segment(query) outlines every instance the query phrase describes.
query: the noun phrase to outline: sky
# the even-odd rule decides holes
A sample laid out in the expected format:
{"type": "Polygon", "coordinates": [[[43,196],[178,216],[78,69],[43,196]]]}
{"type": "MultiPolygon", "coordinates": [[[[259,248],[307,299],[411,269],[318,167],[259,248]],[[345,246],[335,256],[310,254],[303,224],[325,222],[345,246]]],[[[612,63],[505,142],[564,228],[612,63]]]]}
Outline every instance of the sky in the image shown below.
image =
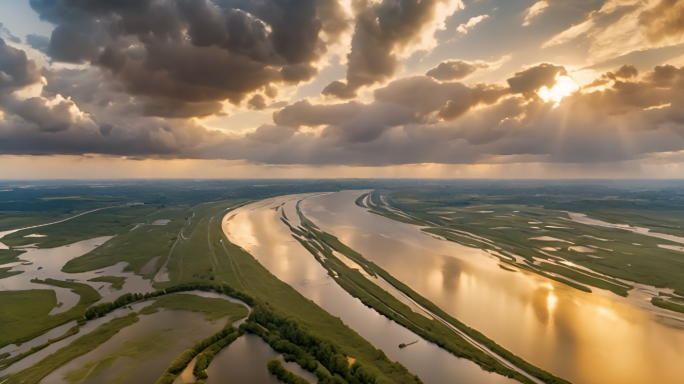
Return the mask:
{"type": "Polygon", "coordinates": [[[684,0],[69,0],[0,0],[0,179],[57,178],[429,177],[455,178],[684,178],[684,0]]]}

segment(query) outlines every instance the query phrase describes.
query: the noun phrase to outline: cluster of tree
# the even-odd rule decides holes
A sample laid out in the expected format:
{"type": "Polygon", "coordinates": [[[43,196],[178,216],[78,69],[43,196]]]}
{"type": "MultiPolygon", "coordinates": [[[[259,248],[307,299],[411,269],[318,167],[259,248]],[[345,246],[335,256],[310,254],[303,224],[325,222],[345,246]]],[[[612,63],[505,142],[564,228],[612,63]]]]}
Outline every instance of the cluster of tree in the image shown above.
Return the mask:
{"type": "MultiPolygon", "coordinates": [[[[259,335],[277,351],[283,353],[287,361],[295,361],[303,368],[316,373],[320,384],[366,384],[375,383],[384,378],[382,374],[374,367],[362,365],[358,360],[350,368],[349,361],[340,347],[309,332],[304,325],[297,320],[275,312],[269,305],[259,304],[252,311],[247,322],[243,323],[240,328],[259,335]],[[324,367],[316,369],[318,363],[324,367]]],[[[378,359],[387,359],[382,351],[378,351],[378,359]]],[[[404,369],[400,364],[396,363],[404,369]]]]}
{"type": "Polygon", "coordinates": [[[310,384],[307,380],[291,372],[284,367],[278,358],[267,361],[266,365],[269,372],[277,377],[278,379],[287,384],[310,384]]]}
{"type": "Polygon", "coordinates": [[[229,345],[244,333],[244,331],[233,328],[234,331],[227,336],[208,347],[200,354],[197,357],[193,371],[193,373],[197,379],[206,380],[208,376],[206,369],[219,351],[229,345]]]}
{"type": "Polygon", "coordinates": [[[239,331],[235,328],[231,326],[195,343],[191,348],[184,351],[175,359],[165,371],[163,375],[156,381],[156,384],[172,384],[180,373],[185,369],[192,359],[202,352],[215,344],[225,341],[224,339],[229,339],[229,342],[224,342],[222,346],[226,346],[238,337],[233,335],[239,335],[239,331]]]}
{"type": "Polygon", "coordinates": [[[113,302],[108,302],[96,305],[88,308],[85,313],[85,317],[89,320],[106,315],[114,310],[128,305],[136,301],[145,300],[167,294],[179,292],[183,292],[196,290],[205,291],[213,291],[231,296],[241,300],[251,307],[256,303],[254,298],[240,291],[236,290],[226,283],[220,285],[209,283],[184,283],[167,288],[164,290],[157,290],[151,293],[130,293],[122,295],[113,302]]]}

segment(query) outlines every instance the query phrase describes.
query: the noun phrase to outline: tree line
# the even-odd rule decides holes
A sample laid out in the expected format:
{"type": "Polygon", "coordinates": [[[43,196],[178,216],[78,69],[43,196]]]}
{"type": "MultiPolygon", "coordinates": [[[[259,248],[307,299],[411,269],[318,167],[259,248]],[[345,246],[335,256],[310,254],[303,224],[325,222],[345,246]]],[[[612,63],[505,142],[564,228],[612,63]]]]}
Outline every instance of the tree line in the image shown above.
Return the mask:
{"type": "MultiPolygon", "coordinates": [[[[319,384],[373,384],[391,381],[376,368],[364,365],[357,360],[350,366],[347,357],[340,347],[331,342],[320,338],[309,331],[304,324],[297,320],[278,313],[267,304],[258,303],[253,309],[247,322],[243,323],[240,328],[258,335],[263,339],[275,350],[283,354],[286,361],[294,361],[303,368],[316,374],[319,384]]],[[[377,358],[389,360],[381,350],[377,350],[377,358]]],[[[407,369],[398,363],[394,363],[400,368],[407,369]]]]}
{"type": "Polygon", "coordinates": [[[248,305],[253,306],[255,302],[254,298],[242,292],[236,290],[226,283],[220,285],[209,283],[184,283],[167,288],[164,290],[157,290],[153,292],[149,292],[144,294],[140,293],[128,293],[121,296],[112,302],[107,302],[92,306],[87,309],[85,313],[86,319],[90,320],[95,318],[104,316],[109,313],[119,308],[124,307],[134,302],[145,300],[168,294],[179,292],[183,292],[196,290],[205,291],[213,291],[240,299],[248,305]]]}
{"type": "Polygon", "coordinates": [[[275,358],[277,359],[268,360],[266,364],[268,370],[271,374],[275,375],[278,379],[287,384],[310,384],[307,380],[291,372],[284,367],[279,359],[275,358]]]}

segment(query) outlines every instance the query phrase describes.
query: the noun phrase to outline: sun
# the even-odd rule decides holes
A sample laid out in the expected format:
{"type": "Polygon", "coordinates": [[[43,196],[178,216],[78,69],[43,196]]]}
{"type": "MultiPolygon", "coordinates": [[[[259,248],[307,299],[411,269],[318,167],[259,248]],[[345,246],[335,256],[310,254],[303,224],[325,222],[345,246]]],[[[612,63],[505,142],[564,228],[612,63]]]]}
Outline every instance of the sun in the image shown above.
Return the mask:
{"type": "Polygon", "coordinates": [[[571,77],[567,76],[560,76],[556,78],[556,83],[550,90],[545,86],[541,88],[538,92],[539,96],[546,102],[552,101],[556,102],[555,106],[557,106],[561,99],[565,96],[567,96],[579,89],[579,87],[571,77]]]}

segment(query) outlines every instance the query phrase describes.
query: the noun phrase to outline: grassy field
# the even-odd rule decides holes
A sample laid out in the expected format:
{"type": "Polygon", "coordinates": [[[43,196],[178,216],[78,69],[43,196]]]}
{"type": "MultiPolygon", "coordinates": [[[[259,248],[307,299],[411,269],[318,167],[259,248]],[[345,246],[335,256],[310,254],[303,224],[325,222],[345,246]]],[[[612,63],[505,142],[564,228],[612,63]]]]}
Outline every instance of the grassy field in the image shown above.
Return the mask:
{"type": "Polygon", "coordinates": [[[107,282],[112,284],[111,287],[116,290],[118,290],[122,289],[126,279],[126,277],[109,276],[98,276],[98,277],[90,279],[87,281],[96,282],[107,282]]]}
{"type": "Polygon", "coordinates": [[[1,378],[3,384],[36,384],[53,371],[65,365],[72,360],[86,354],[105,342],[110,339],[122,329],[139,321],[137,314],[133,313],[130,315],[114,319],[107,323],[100,326],[91,332],[78,338],[66,346],[53,353],[32,366],[1,378]]]}
{"type": "Polygon", "coordinates": [[[24,253],[25,253],[25,251],[17,250],[0,250],[0,265],[16,262],[21,260],[19,256],[24,253]]]}
{"type": "Polygon", "coordinates": [[[232,303],[227,300],[218,298],[207,298],[189,294],[175,294],[157,298],[150,306],[146,307],[140,311],[143,314],[156,312],[160,308],[171,310],[182,310],[196,312],[204,312],[207,316],[204,321],[214,322],[227,317],[227,323],[229,324],[242,318],[248,317],[248,309],[243,305],[232,303]]]}
{"type": "Polygon", "coordinates": [[[0,345],[7,345],[16,339],[17,331],[18,328],[30,327],[30,323],[34,322],[34,319],[44,319],[48,314],[57,304],[56,295],[53,290],[37,290],[17,291],[0,291],[0,345]]]}
{"type": "Polygon", "coordinates": [[[7,268],[0,268],[0,279],[1,279],[17,275],[22,273],[25,271],[10,271],[11,268],[9,267],[7,268]]]}
{"type": "MultiPolygon", "coordinates": [[[[125,321],[121,322],[121,318],[115,319],[99,327],[94,331],[75,340],[65,347],[30,367],[15,374],[9,375],[0,379],[17,379],[17,375],[28,375],[32,380],[46,376],[53,370],[94,349],[106,341],[121,329],[138,321],[137,316],[155,313],[160,309],[202,312],[206,314],[206,321],[216,321],[220,319],[226,319],[227,326],[248,315],[248,309],[242,305],[233,303],[224,299],[208,298],[187,294],[174,294],[176,295],[163,296],[150,301],[150,305],[137,312],[124,317],[125,321]],[[68,360],[54,355],[65,353],[68,360]],[[94,337],[89,336],[98,332],[94,337]]],[[[160,329],[157,333],[145,338],[127,341],[123,346],[104,359],[94,362],[90,362],[83,367],[68,373],[67,377],[70,382],[80,382],[89,379],[110,366],[117,359],[121,357],[131,357],[136,359],[136,363],[152,360],[156,354],[167,349],[172,342],[161,336],[168,330],[160,329]]],[[[53,343],[78,332],[78,326],[59,338],[49,341],[53,343]]],[[[54,291],[44,291],[49,305],[49,299],[55,302],[54,291]]],[[[27,299],[19,294],[17,297],[7,297],[13,301],[27,299]]],[[[18,294],[35,291],[18,291],[18,294]]],[[[19,314],[29,316],[30,313],[19,314]]],[[[15,382],[11,380],[7,383],[15,382]]]]}
{"type": "Polygon", "coordinates": [[[214,263],[212,262],[206,237],[206,229],[213,216],[221,217],[220,213],[227,208],[238,204],[245,200],[232,200],[223,202],[205,204],[181,210],[177,209],[157,212],[147,219],[149,223],[161,218],[172,219],[167,225],[154,225],[130,226],[96,249],[80,257],[71,260],[63,267],[63,271],[70,273],[90,271],[113,265],[119,262],[125,262],[129,265],[124,269],[141,275],[141,271],[154,257],[159,257],[153,272],[145,273],[143,277],[151,279],[169,257],[168,265],[171,281],[167,283],[161,283],[159,287],[171,286],[177,283],[207,280],[213,276],[214,263]]]}
{"type": "Polygon", "coordinates": [[[51,316],[47,314],[57,305],[55,292],[51,290],[5,291],[0,291],[0,347],[10,344],[24,342],[49,331],[51,329],[74,320],[82,319],[86,308],[101,298],[100,294],[89,285],[48,279],[44,281],[33,279],[34,283],[49,285],[70,289],[80,296],[79,302],[72,308],[64,312],[51,316]]]}
{"type": "MultiPolygon", "coordinates": [[[[144,223],[160,211],[157,207],[153,207],[142,205],[134,205],[109,208],[79,216],[64,222],[47,226],[19,231],[3,237],[2,242],[11,247],[33,244],[40,248],[51,248],[71,244],[78,241],[104,236],[110,236],[130,231],[137,223],[144,223]],[[35,233],[45,235],[45,237],[24,237],[35,233]]],[[[165,208],[160,210],[166,214],[164,218],[170,218],[176,215],[179,210],[178,208],[165,208]]]]}

